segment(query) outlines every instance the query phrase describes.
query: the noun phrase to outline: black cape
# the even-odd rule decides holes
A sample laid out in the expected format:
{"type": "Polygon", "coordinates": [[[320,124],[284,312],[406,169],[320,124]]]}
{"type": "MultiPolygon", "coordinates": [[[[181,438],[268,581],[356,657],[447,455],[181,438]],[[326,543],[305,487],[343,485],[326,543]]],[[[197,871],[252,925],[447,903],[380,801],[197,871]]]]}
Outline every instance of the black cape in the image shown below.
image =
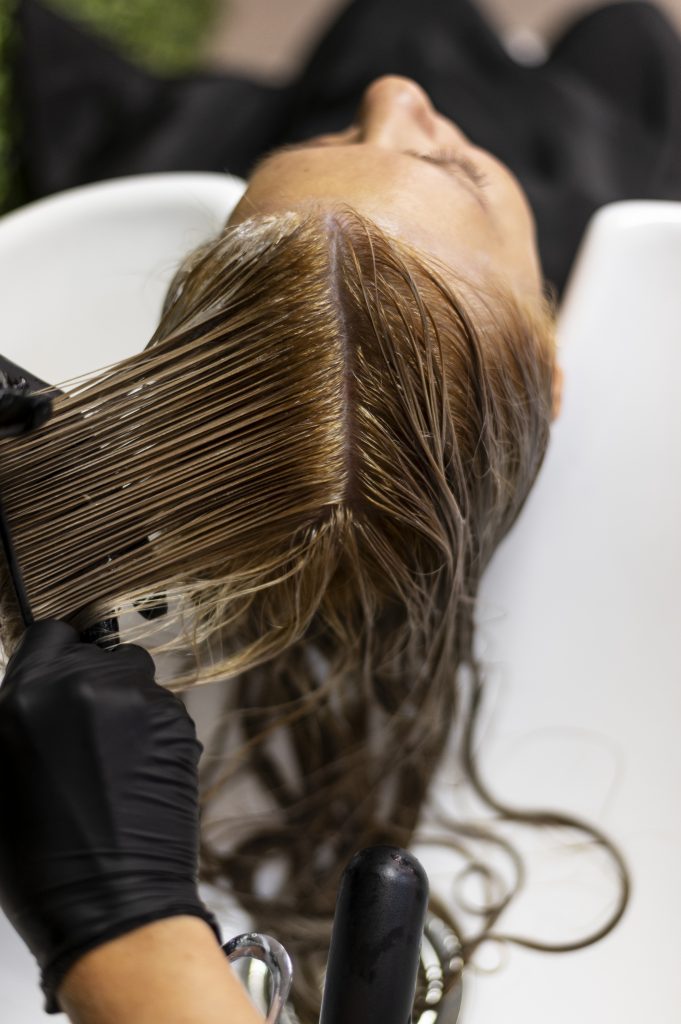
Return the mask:
{"type": "Polygon", "coordinates": [[[227,171],[245,177],[256,158],[276,145],[349,126],[367,83],[385,72],[410,76],[425,88],[437,109],[455,121],[473,142],[490,150],[511,168],[525,189],[537,221],[539,251],[545,276],[561,294],[588,219],[602,204],[623,199],[681,199],[681,38],[663,12],[651,3],[629,0],[600,8],[569,23],[553,43],[546,64],[524,66],[513,60],[479,10],[468,0],[353,0],[324,35],[295,79],[281,88],[229,74],[203,73],[175,79],[156,78],[122,59],[112,48],[34,0],[21,0],[17,11],[18,37],[14,79],[23,129],[20,156],[31,199],[83,183],[129,174],[177,170],[227,171]]]}

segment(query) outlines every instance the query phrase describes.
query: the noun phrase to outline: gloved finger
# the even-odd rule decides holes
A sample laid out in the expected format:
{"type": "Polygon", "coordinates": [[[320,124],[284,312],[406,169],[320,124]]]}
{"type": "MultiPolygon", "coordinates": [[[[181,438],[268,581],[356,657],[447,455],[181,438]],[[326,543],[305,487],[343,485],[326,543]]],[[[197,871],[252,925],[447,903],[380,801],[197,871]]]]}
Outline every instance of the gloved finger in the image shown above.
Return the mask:
{"type": "Polygon", "coordinates": [[[51,399],[45,396],[35,396],[12,389],[0,390],[0,436],[5,437],[17,436],[38,428],[49,418],[52,412],[52,404],[51,399]]]}
{"type": "Polygon", "coordinates": [[[107,653],[109,657],[115,658],[117,667],[148,676],[152,681],[155,676],[156,667],[152,657],[146,649],[138,645],[130,644],[120,644],[107,653]]]}
{"type": "Polygon", "coordinates": [[[12,677],[13,671],[17,665],[38,654],[46,660],[53,660],[75,643],[80,643],[80,635],[72,626],[61,620],[51,619],[37,621],[29,626],[22,635],[6,666],[3,682],[3,687],[12,677]]]}
{"type": "Polygon", "coordinates": [[[9,662],[20,656],[25,656],[37,650],[56,656],[73,643],[80,643],[80,635],[74,627],[62,620],[54,619],[47,619],[34,622],[24,632],[9,662]]]}

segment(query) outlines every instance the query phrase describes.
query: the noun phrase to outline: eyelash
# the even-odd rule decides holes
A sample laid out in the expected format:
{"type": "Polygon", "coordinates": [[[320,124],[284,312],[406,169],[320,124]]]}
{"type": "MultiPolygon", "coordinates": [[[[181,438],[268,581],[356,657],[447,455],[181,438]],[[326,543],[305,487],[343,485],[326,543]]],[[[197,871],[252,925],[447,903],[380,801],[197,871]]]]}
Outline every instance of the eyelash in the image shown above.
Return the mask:
{"type": "Polygon", "coordinates": [[[480,187],[487,187],[490,183],[488,176],[478,169],[475,164],[467,158],[458,156],[454,151],[443,150],[439,150],[431,154],[417,154],[423,159],[444,166],[453,164],[458,166],[466,172],[474,181],[480,187]]]}

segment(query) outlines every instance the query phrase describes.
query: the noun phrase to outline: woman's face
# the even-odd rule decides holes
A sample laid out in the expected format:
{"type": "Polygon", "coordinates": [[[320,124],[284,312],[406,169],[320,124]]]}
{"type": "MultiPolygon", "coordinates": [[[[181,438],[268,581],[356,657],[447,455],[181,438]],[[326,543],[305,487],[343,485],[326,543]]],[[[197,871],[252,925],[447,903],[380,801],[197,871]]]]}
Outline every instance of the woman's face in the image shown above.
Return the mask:
{"type": "MultiPolygon", "coordinates": [[[[248,187],[226,223],[235,224],[255,214],[277,213],[330,199],[347,203],[408,243],[481,282],[493,275],[526,299],[542,298],[543,276],[536,241],[536,224],[527,198],[514,174],[490,152],[474,145],[455,124],[434,109],[426,93],[414,80],[389,74],[375,80],[366,89],[354,122],[348,129],[279,148],[258,161],[249,178],[248,187]]],[[[559,414],[562,372],[558,366],[554,394],[554,418],[559,414]]]]}
{"type": "Polygon", "coordinates": [[[454,123],[436,111],[421,86],[407,78],[390,75],[376,79],[365,91],[354,123],[343,131],[324,135],[274,151],[257,163],[249,179],[248,188],[227,223],[234,224],[256,213],[274,213],[326,199],[342,200],[376,221],[379,225],[455,268],[485,275],[501,275],[523,295],[541,295],[543,279],[536,243],[536,226],[528,200],[513,173],[490,152],[474,145],[454,123]]]}

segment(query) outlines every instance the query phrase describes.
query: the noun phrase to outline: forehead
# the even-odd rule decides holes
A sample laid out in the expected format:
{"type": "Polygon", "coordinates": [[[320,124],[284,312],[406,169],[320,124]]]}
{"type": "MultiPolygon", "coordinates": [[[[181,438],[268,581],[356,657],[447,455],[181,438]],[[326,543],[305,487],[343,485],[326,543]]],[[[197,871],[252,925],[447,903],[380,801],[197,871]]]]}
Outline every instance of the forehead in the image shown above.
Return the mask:
{"type": "Polygon", "coordinates": [[[417,151],[392,147],[385,148],[368,142],[360,144],[343,144],[326,142],[314,138],[300,142],[281,146],[271,151],[257,161],[251,173],[276,157],[293,152],[319,152],[331,150],[336,155],[347,153],[351,159],[356,156],[360,162],[368,153],[374,165],[381,162],[388,163],[391,170],[395,169],[396,161],[409,161],[421,168],[426,167],[440,175],[445,174],[448,180],[454,180],[465,187],[483,209],[487,209],[487,204],[479,186],[459,159],[438,161],[437,156],[423,154],[417,151]]]}
{"type": "Polygon", "coordinates": [[[396,150],[366,143],[361,145],[331,145],[312,140],[281,147],[267,154],[255,163],[249,181],[259,181],[264,172],[300,176],[309,190],[326,189],[336,181],[345,188],[379,187],[392,192],[417,191],[424,186],[449,198],[455,195],[471,199],[485,212],[486,206],[479,189],[461,167],[454,164],[444,166],[424,159],[415,153],[396,150]]]}
{"type": "Polygon", "coordinates": [[[319,146],[273,152],[258,163],[252,173],[244,200],[247,208],[238,212],[245,217],[255,213],[274,213],[325,199],[349,203],[390,233],[450,266],[460,265],[463,260],[488,272],[494,261],[497,235],[494,219],[479,203],[475,195],[467,185],[441,168],[405,154],[373,146],[319,146]]]}

